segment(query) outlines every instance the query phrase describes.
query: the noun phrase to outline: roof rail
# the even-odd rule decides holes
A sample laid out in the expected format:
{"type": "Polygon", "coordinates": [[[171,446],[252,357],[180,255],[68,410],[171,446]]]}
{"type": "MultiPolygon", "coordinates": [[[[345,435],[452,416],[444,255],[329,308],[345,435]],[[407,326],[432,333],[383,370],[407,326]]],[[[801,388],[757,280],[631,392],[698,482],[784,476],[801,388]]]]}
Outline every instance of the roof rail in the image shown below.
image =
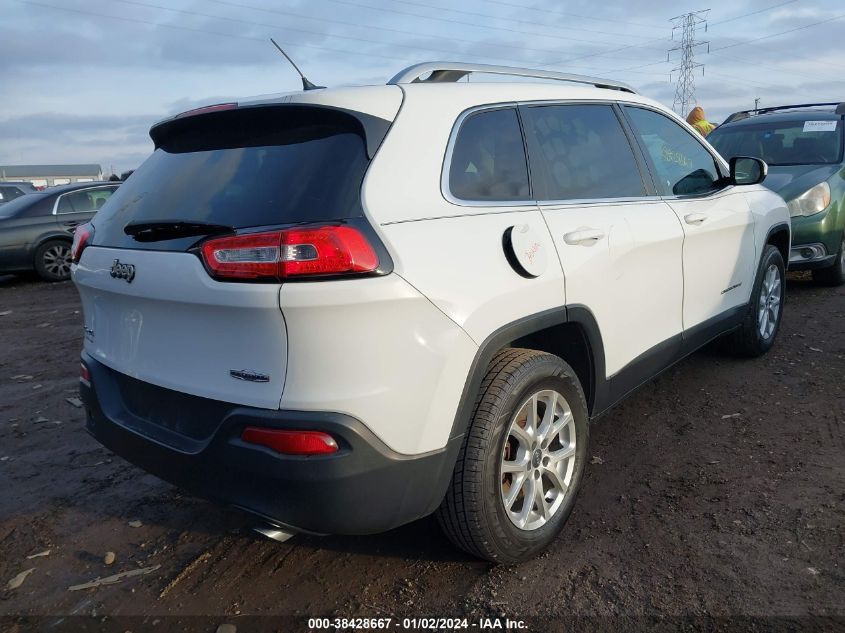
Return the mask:
{"type": "Polygon", "coordinates": [[[556,80],[590,85],[600,88],[613,89],[638,94],[632,87],[624,83],[600,78],[550,71],[494,65],[464,63],[458,62],[424,62],[409,67],[401,71],[388,81],[388,85],[415,83],[432,83],[455,82],[472,73],[481,73],[556,80]],[[430,73],[429,77],[425,79],[420,78],[430,73]]]}
{"type": "Polygon", "coordinates": [[[783,110],[811,107],[836,106],[834,113],[838,115],[845,115],[845,102],[827,102],[823,103],[809,103],[767,107],[754,110],[740,111],[732,114],[723,122],[726,123],[747,118],[753,114],[760,114],[783,110]]]}

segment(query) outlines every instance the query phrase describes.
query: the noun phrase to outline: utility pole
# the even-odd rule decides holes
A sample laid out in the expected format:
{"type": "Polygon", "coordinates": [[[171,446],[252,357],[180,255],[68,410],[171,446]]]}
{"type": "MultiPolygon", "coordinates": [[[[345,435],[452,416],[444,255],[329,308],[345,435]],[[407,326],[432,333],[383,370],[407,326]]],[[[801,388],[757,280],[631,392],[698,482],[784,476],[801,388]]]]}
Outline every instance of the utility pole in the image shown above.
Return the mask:
{"type": "Polygon", "coordinates": [[[758,110],[758,105],[760,101],[760,98],[758,97],[754,99],[754,111],[757,112],[758,110]]]}
{"type": "Polygon", "coordinates": [[[667,52],[667,61],[669,61],[673,52],[680,52],[679,65],[670,72],[678,74],[675,95],[673,103],[673,110],[685,117],[696,102],[693,73],[696,68],[702,68],[702,76],[704,65],[695,61],[695,48],[706,45],[709,53],[709,42],[696,40],[696,34],[702,29],[707,32],[707,18],[710,8],[677,16],[671,19],[672,25],[672,39],[676,40],[676,31],[680,31],[680,45],[671,49],[667,52]]]}

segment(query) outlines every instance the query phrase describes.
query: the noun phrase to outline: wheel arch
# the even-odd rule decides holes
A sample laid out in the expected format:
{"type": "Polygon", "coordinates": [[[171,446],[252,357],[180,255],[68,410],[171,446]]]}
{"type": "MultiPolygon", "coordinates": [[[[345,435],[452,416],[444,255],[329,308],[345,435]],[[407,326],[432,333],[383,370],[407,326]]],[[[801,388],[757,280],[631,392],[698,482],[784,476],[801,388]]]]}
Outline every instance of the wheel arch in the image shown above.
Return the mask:
{"type": "Polygon", "coordinates": [[[779,223],[769,228],[764,244],[772,244],[781,252],[785,265],[788,265],[791,246],[791,231],[789,223],[779,223]]]}
{"type": "Polygon", "coordinates": [[[468,428],[482,381],[495,354],[504,348],[513,347],[523,347],[559,356],[573,368],[583,388],[591,416],[602,411],[609,395],[608,383],[605,378],[605,360],[602,339],[595,317],[589,309],[581,305],[568,305],[524,317],[501,327],[492,333],[481,343],[473,361],[459,402],[450,438],[462,436],[468,428]]]}
{"type": "Polygon", "coordinates": [[[73,240],[73,236],[57,230],[58,231],[51,231],[38,236],[38,238],[32,242],[30,247],[31,257],[34,259],[38,249],[46,243],[52,241],[62,241],[72,245],[73,240]]]}

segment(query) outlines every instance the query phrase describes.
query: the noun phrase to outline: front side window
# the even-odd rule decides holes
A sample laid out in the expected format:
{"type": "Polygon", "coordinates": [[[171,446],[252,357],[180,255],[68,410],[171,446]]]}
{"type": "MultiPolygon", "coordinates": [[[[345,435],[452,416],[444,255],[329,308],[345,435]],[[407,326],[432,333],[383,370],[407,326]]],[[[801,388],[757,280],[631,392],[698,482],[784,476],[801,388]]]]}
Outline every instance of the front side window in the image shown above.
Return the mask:
{"type": "Polygon", "coordinates": [[[668,117],[653,111],[635,107],[625,106],[626,111],[633,123],[634,131],[639,137],[654,166],[658,192],[664,195],[697,195],[713,191],[719,187],[720,176],[715,160],[702,144],[680,125],[668,117]]]}
{"type": "Polygon", "coordinates": [[[92,213],[98,211],[115,191],[116,187],[104,187],[102,188],[86,189],[66,194],[60,197],[57,213],[92,213]]]}
{"type": "Polygon", "coordinates": [[[611,105],[549,105],[524,107],[522,113],[530,150],[532,170],[535,181],[535,196],[541,200],[562,200],[640,197],[645,195],[644,185],[634,154],[611,105]]]}
{"type": "Polygon", "coordinates": [[[514,107],[483,111],[470,115],[460,127],[453,149],[449,171],[449,190],[455,198],[470,201],[519,201],[528,200],[530,196],[527,163],[517,114],[514,107]]]}

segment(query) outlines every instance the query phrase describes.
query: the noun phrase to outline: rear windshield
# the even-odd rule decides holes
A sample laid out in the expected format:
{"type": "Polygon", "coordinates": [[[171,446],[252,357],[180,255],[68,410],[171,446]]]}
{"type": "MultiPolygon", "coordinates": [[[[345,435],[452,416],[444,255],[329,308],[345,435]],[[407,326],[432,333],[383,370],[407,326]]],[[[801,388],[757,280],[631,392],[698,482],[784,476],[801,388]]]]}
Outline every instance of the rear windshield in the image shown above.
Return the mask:
{"type": "Polygon", "coordinates": [[[749,156],[761,158],[770,165],[832,164],[842,161],[843,132],[841,120],[808,119],[804,120],[750,123],[717,128],[706,138],[726,160],[736,156],[749,156]]]}
{"type": "Polygon", "coordinates": [[[128,223],[171,222],[195,222],[229,226],[237,229],[350,218],[361,216],[360,187],[369,162],[363,127],[352,114],[324,108],[293,106],[266,106],[209,113],[167,123],[164,131],[154,128],[152,134],[159,147],[111,197],[96,217],[94,244],[118,247],[182,251],[198,241],[198,236],[141,243],[123,232],[128,223]]]}

